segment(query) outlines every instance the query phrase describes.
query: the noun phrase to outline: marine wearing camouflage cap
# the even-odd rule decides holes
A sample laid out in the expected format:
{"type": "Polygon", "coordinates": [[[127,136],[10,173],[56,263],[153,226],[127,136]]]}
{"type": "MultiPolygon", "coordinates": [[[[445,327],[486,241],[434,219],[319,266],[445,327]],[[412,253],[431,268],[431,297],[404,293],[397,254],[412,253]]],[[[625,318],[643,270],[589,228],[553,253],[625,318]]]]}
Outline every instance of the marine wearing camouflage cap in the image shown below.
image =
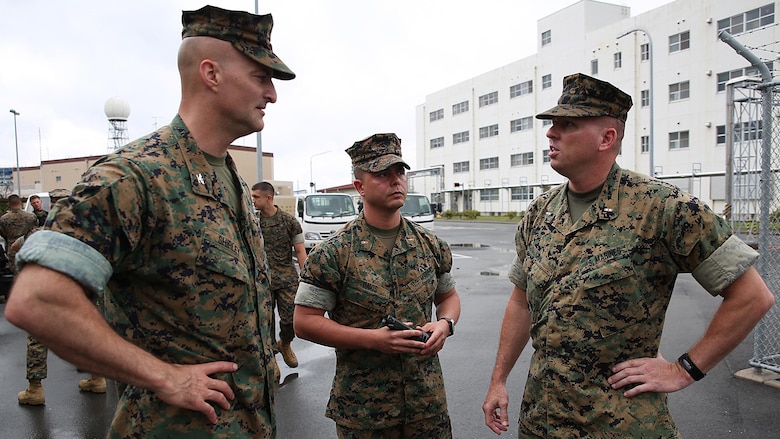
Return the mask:
{"type": "Polygon", "coordinates": [[[577,73],[564,78],[564,86],[562,94],[558,101],[558,105],[535,116],[539,119],[551,119],[555,117],[590,117],[611,116],[625,123],[629,111],[633,104],[630,96],[610,83],[596,79],[581,73],[577,73]]]}
{"type": "Polygon", "coordinates": [[[271,14],[261,15],[255,15],[247,12],[227,10],[212,6],[207,6],[195,11],[183,11],[182,20],[183,27],[182,38],[197,36],[207,36],[230,42],[238,50],[256,62],[271,69],[274,78],[285,80],[294,79],[296,75],[286,66],[282,60],[273,53],[271,42],[271,33],[273,25],[273,19],[271,14]]]}
{"type": "Polygon", "coordinates": [[[382,171],[400,162],[406,169],[410,169],[410,166],[402,160],[401,141],[394,133],[385,133],[383,134],[376,134],[360,141],[355,142],[351,147],[345,150],[351,157],[353,167],[372,173],[382,171]]]}

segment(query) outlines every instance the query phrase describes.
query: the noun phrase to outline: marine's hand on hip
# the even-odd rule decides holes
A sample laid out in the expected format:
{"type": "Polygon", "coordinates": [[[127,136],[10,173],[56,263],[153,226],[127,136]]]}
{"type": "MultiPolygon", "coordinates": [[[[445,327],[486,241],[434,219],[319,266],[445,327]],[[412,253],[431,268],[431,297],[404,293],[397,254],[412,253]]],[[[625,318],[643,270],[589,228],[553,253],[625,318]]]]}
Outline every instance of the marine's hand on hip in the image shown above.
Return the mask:
{"type": "Polygon", "coordinates": [[[233,372],[238,369],[238,365],[232,362],[218,361],[209,363],[190,365],[173,365],[172,372],[166,376],[165,385],[161,388],[155,389],[157,396],[167,403],[179,407],[203,413],[211,424],[217,424],[217,417],[215,409],[209,402],[213,403],[225,410],[230,409],[231,405],[229,400],[233,400],[235,396],[233,391],[227,382],[209,377],[213,374],[227,372],[233,372]]]}

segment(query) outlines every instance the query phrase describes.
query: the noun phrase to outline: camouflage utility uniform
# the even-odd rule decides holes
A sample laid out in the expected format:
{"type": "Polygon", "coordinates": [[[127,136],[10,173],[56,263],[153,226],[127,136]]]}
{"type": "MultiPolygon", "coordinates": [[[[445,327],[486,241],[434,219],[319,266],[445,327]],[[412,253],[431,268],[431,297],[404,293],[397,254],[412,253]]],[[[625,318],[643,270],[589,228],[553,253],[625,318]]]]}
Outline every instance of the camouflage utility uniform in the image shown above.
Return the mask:
{"type": "Polygon", "coordinates": [[[657,356],[665,314],[678,272],[690,272],[710,294],[717,295],[752,264],[758,254],[732,235],[728,225],[700,201],[674,186],[613,166],[598,198],[573,225],[567,207],[565,184],[540,196],[529,208],[516,233],[517,258],[510,272],[512,282],[527,293],[534,350],[520,413],[520,437],[676,438],[680,436],[668,409],[666,393],[646,393],[630,398],[623,397],[624,389],[612,389],[607,381],[614,365],[633,358],[657,356]]]}
{"type": "MultiPolygon", "coordinates": [[[[47,378],[48,371],[47,366],[48,348],[36,338],[28,334],[26,340],[26,380],[42,380],[47,378]]],[[[18,239],[16,244],[21,246],[25,239],[42,228],[36,227],[29,231],[26,235],[18,239]]],[[[38,223],[40,226],[40,217],[38,217],[38,223]]],[[[16,272],[16,266],[13,271],[16,272]]]]}
{"type": "Polygon", "coordinates": [[[26,351],[26,380],[42,380],[47,378],[47,364],[48,348],[44,345],[36,338],[28,334],[26,341],[27,346],[26,351]]]}
{"type": "Polygon", "coordinates": [[[34,211],[33,213],[36,217],[38,222],[38,226],[41,227],[45,225],[45,222],[48,216],[48,211],[42,210],[38,211],[34,211]]]}
{"type": "MultiPolygon", "coordinates": [[[[431,232],[403,218],[394,247],[390,250],[371,232],[362,214],[330,239],[316,247],[308,256],[301,278],[301,286],[295,304],[327,310],[331,319],[340,324],[360,328],[378,328],[383,317],[389,314],[421,326],[430,321],[434,295],[449,292],[455,285],[450,276],[452,256],[448,246],[431,232]]],[[[388,354],[373,350],[354,350],[336,349],[337,366],[326,414],[340,425],[361,430],[383,429],[405,423],[413,423],[439,416],[449,423],[443,377],[438,355],[388,354]]]]}
{"type": "Polygon", "coordinates": [[[8,269],[16,273],[14,265],[14,259],[16,252],[11,249],[12,244],[19,238],[24,236],[36,227],[38,223],[37,217],[33,213],[27,212],[19,208],[15,208],[8,211],[0,217],[0,236],[2,236],[5,242],[5,249],[8,260],[8,269]]]}
{"type": "Polygon", "coordinates": [[[292,258],[292,250],[293,244],[303,242],[302,228],[296,218],[277,207],[276,215],[266,217],[259,214],[260,222],[265,242],[265,247],[269,268],[272,295],[278,309],[280,322],[280,341],[288,343],[294,339],[293,318],[294,306],[293,302],[298,285],[298,272],[292,258]]]}
{"type": "Polygon", "coordinates": [[[273,389],[279,375],[271,344],[272,305],[264,257],[262,233],[251,209],[250,192],[245,182],[241,180],[229,155],[225,158],[239,193],[239,212],[230,207],[229,194],[179,116],[170,124],[95,163],[86,173],[71,195],[57,204],[48,228],[59,233],[44,230],[31,236],[19,255],[25,260],[64,271],[87,288],[104,294],[105,315],[110,325],[123,337],[165,361],[184,365],[224,360],[239,364],[237,372],[214,374],[214,378],[226,381],[237,395],[228,411],[214,405],[219,422],[212,426],[203,414],[165,404],[152,391],[120,384],[118,406],[108,437],[274,438],[273,389]],[[84,262],[67,264],[55,255],[67,255],[69,259],[78,258],[84,262]]]}
{"type": "MultiPolygon", "coordinates": [[[[9,267],[15,275],[17,271],[14,261],[15,261],[16,250],[11,249],[14,243],[36,231],[39,224],[39,219],[35,214],[17,209],[15,209],[3,215],[0,219],[0,232],[4,237],[7,230],[10,234],[11,241],[6,240],[9,267]]],[[[28,335],[26,341],[27,345],[26,352],[26,380],[44,380],[47,376],[47,360],[48,348],[34,337],[28,335]]]]}

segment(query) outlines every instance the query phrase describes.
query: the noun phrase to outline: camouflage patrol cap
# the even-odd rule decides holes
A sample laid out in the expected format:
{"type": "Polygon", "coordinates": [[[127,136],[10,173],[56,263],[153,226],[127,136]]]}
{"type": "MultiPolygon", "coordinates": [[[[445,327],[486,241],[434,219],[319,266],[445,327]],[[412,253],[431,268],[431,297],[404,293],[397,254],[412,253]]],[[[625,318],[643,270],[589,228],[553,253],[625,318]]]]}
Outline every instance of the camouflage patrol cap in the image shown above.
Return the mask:
{"type": "Polygon", "coordinates": [[[596,79],[581,73],[577,73],[564,78],[564,86],[562,94],[558,101],[558,105],[546,111],[536,115],[536,119],[550,119],[556,117],[588,117],[609,116],[625,122],[629,111],[633,104],[631,97],[610,83],[596,79]]]}
{"type": "Polygon", "coordinates": [[[356,142],[349,148],[345,150],[351,157],[353,167],[369,172],[377,172],[385,170],[395,164],[400,163],[407,169],[411,169],[409,165],[402,160],[401,141],[394,133],[386,133],[384,134],[375,134],[363,140],[356,142]]]}
{"type": "Polygon", "coordinates": [[[256,62],[271,69],[273,78],[288,80],[295,78],[295,74],[272,52],[271,37],[273,19],[271,14],[261,15],[255,15],[247,12],[227,10],[212,6],[206,6],[196,11],[183,11],[182,18],[183,29],[182,38],[197,36],[207,36],[230,42],[238,50],[256,62]]]}

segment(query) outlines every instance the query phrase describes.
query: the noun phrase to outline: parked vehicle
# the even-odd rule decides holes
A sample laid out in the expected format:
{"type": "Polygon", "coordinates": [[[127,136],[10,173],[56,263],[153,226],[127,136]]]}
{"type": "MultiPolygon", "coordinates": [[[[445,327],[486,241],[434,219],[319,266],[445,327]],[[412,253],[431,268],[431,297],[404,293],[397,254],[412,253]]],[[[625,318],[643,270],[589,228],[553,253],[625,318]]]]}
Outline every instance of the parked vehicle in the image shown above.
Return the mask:
{"type": "Polygon", "coordinates": [[[296,208],[297,218],[301,225],[304,235],[304,243],[307,253],[317,244],[327,239],[334,234],[350,221],[357,217],[357,210],[351,195],[340,193],[316,193],[297,196],[296,208]]]}
{"type": "Polygon", "coordinates": [[[405,203],[401,208],[401,214],[411,220],[430,230],[434,230],[434,212],[427,196],[423,194],[412,193],[408,193],[406,199],[405,203]]]}

